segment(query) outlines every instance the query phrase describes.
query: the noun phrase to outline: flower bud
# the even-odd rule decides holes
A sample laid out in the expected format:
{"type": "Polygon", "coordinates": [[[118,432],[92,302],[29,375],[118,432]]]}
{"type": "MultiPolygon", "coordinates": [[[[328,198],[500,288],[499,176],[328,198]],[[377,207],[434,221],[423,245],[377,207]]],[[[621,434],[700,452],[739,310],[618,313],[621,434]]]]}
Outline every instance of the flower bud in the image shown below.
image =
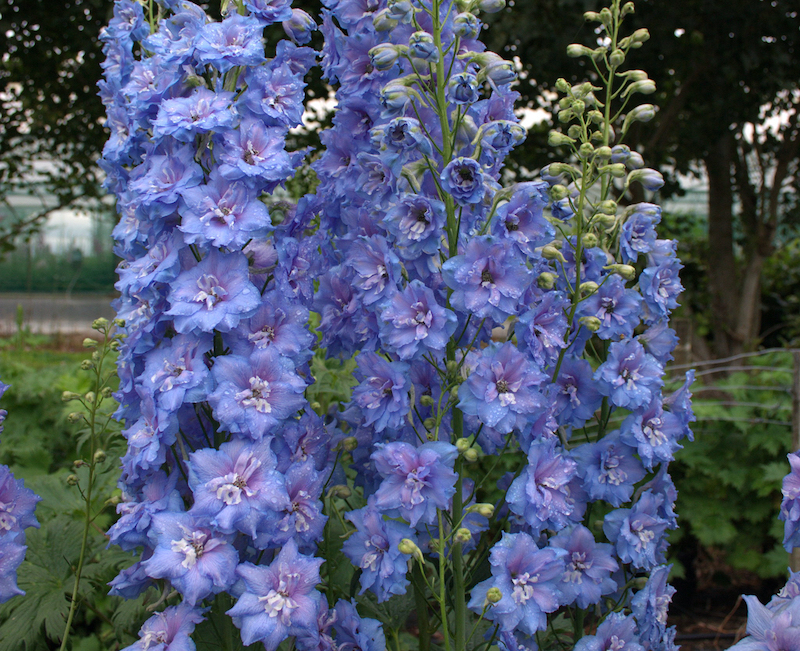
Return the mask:
{"type": "Polygon", "coordinates": [[[478,0],[478,9],[483,12],[488,13],[495,13],[505,8],[506,4],[505,0],[478,0]]]}
{"type": "Polygon", "coordinates": [[[549,290],[554,288],[557,276],[555,274],[548,272],[544,272],[539,275],[537,279],[537,283],[538,287],[544,290],[549,290]]]}
{"type": "Polygon", "coordinates": [[[633,2],[627,2],[622,6],[620,17],[623,18],[628,14],[632,14],[635,13],[635,8],[633,2]]]}
{"type": "Polygon", "coordinates": [[[571,58],[577,58],[583,56],[592,56],[593,50],[581,44],[571,44],[567,46],[566,51],[567,56],[571,58]]]}
{"type": "Polygon", "coordinates": [[[338,484],[331,487],[328,491],[328,496],[333,497],[345,499],[349,498],[352,494],[352,490],[348,486],[340,484],[338,484]]]}
{"type": "Polygon", "coordinates": [[[63,391],[61,398],[63,402],[69,402],[75,400],[80,399],[80,394],[70,391],[63,391]]]}
{"type": "Polygon", "coordinates": [[[69,474],[66,479],[66,483],[70,486],[74,486],[78,485],[79,481],[78,477],[73,474],[69,474]]]}
{"type": "Polygon", "coordinates": [[[495,586],[488,590],[486,596],[486,600],[491,604],[495,604],[502,600],[502,592],[499,588],[495,586]]]}
{"type": "Polygon", "coordinates": [[[471,505],[467,508],[466,513],[477,513],[483,517],[488,519],[492,517],[495,509],[493,505],[488,503],[479,503],[471,505]]]}
{"type": "Polygon", "coordinates": [[[613,264],[605,267],[604,268],[612,272],[617,274],[627,281],[633,280],[635,278],[636,272],[634,267],[630,265],[624,264],[613,264]]]}
{"type": "Polygon", "coordinates": [[[558,131],[553,130],[549,132],[548,139],[548,145],[552,147],[567,146],[575,142],[575,139],[568,136],[558,131]]]}
{"type": "Polygon", "coordinates": [[[628,159],[627,164],[630,169],[639,169],[644,167],[644,160],[639,152],[633,151],[630,155],[628,159]]]}
{"type": "Polygon", "coordinates": [[[558,112],[557,117],[558,121],[563,124],[567,123],[572,120],[575,115],[571,108],[569,109],[562,110],[558,112]]]}
{"type": "Polygon", "coordinates": [[[585,327],[592,332],[597,332],[601,326],[601,322],[599,318],[592,316],[584,316],[579,319],[579,322],[585,327]]]}
{"type": "Polygon", "coordinates": [[[456,35],[463,39],[474,39],[478,37],[481,29],[481,22],[475,15],[469,12],[461,12],[455,16],[453,23],[453,30],[456,35]]]}
{"type": "Polygon", "coordinates": [[[601,167],[599,171],[605,171],[609,172],[612,176],[616,178],[620,178],[624,177],[626,172],[624,164],[620,163],[611,163],[611,164],[601,167]]]}
{"type": "Polygon", "coordinates": [[[579,149],[579,153],[582,158],[587,159],[591,157],[595,150],[594,146],[589,143],[583,143],[579,149]]]}
{"type": "Polygon", "coordinates": [[[358,441],[355,436],[350,436],[342,439],[342,448],[347,452],[351,452],[358,447],[358,441]]]}
{"type": "Polygon", "coordinates": [[[79,412],[71,412],[67,417],[67,421],[71,423],[75,423],[79,421],[83,418],[83,415],[79,412]]]}
{"type": "Polygon", "coordinates": [[[111,398],[113,395],[113,390],[111,387],[107,386],[101,389],[101,396],[104,398],[111,398]]]}
{"type": "Polygon", "coordinates": [[[436,419],[432,417],[428,417],[430,418],[426,418],[423,422],[423,426],[424,426],[426,430],[430,431],[434,429],[436,425],[436,419]]]}
{"type": "Polygon", "coordinates": [[[472,534],[470,530],[464,527],[461,527],[455,532],[454,537],[454,542],[460,544],[464,544],[469,542],[472,538],[472,534]]]}
{"type": "Polygon", "coordinates": [[[467,438],[462,438],[455,440],[455,446],[459,453],[463,453],[472,446],[470,442],[467,438]]]}
{"type": "Polygon", "coordinates": [[[104,329],[108,327],[109,321],[105,318],[101,317],[96,319],[92,322],[92,328],[99,331],[104,329]]]}
{"type": "Polygon", "coordinates": [[[648,168],[634,170],[629,173],[626,182],[626,186],[627,186],[634,182],[638,182],[648,191],[654,192],[663,187],[664,183],[663,176],[656,170],[648,168]]]}
{"type": "Polygon", "coordinates": [[[583,15],[584,20],[588,22],[596,22],[600,20],[600,15],[598,12],[590,11],[586,11],[583,15]]]}
{"type": "Polygon", "coordinates": [[[576,140],[580,138],[582,134],[582,130],[581,126],[577,124],[574,124],[569,126],[567,133],[568,136],[576,140]]]}
{"type": "Polygon", "coordinates": [[[318,401],[311,401],[310,406],[314,411],[318,412],[321,410],[322,406],[320,402],[318,401]]]}
{"type": "Polygon", "coordinates": [[[429,394],[425,394],[420,397],[420,405],[427,407],[432,407],[435,403],[433,396],[429,394]]]}
{"type": "Polygon", "coordinates": [[[85,460],[81,459],[77,459],[72,464],[75,469],[79,469],[80,468],[88,465],[88,464],[85,460]]]}
{"type": "Polygon", "coordinates": [[[82,344],[84,348],[88,348],[92,349],[97,347],[98,343],[95,339],[89,338],[88,337],[83,340],[82,344]]]}
{"type": "Polygon", "coordinates": [[[414,9],[411,0],[388,0],[387,5],[387,12],[389,17],[404,24],[410,23],[413,17],[414,9]]]}
{"type": "Polygon", "coordinates": [[[583,239],[583,243],[585,247],[590,248],[596,247],[598,243],[598,239],[596,235],[592,232],[584,234],[583,239]]]}
{"type": "Polygon", "coordinates": [[[581,115],[585,110],[586,105],[584,101],[580,99],[572,100],[571,107],[573,111],[576,115],[581,115]]]}
{"type": "Polygon", "coordinates": [[[458,369],[459,365],[456,360],[447,360],[446,367],[447,373],[451,375],[455,374],[458,369]]]}
{"type": "Polygon", "coordinates": [[[439,51],[434,42],[433,36],[425,31],[417,31],[410,36],[409,41],[409,55],[413,57],[429,63],[436,63],[439,59],[440,55],[439,51]]]}
{"type": "Polygon", "coordinates": [[[580,284],[579,291],[582,296],[587,296],[596,292],[598,288],[598,284],[593,281],[587,281],[580,284]]]}
{"type": "Polygon", "coordinates": [[[398,551],[403,554],[412,555],[416,559],[423,562],[423,556],[421,551],[417,544],[408,538],[403,538],[398,545],[398,551]]]}
{"type": "Polygon", "coordinates": [[[86,403],[90,404],[94,404],[94,403],[96,399],[96,395],[95,393],[90,391],[85,394],[84,399],[86,403]]]}
{"type": "Polygon", "coordinates": [[[113,324],[117,327],[125,327],[125,320],[120,318],[116,318],[113,320],[113,324]]]}
{"type": "Polygon", "coordinates": [[[597,148],[596,153],[597,157],[603,159],[607,159],[611,158],[612,154],[612,150],[609,146],[605,145],[597,148]]]}
{"type": "Polygon", "coordinates": [[[569,83],[563,78],[559,78],[556,82],[555,86],[556,90],[562,93],[566,93],[569,91],[570,87],[569,83]]]}
{"type": "Polygon", "coordinates": [[[594,221],[604,229],[609,229],[615,225],[618,219],[613,215],[601,214],[595,215],[594,221]]]}
{"type": "Polygon", "coordinates": [[[596,109],[588,112],[587,117],[592,123],[596,124],[600,124],[605,120],[603,113],[596,109]]]}
{"type": "Polygon", "coordinates": [[[651,104],[643,104],[631,110],[626,117],[626,120],[644,122],[648,122],[655,117],[655,107],[651,104]]]}
{"type": "Polygon", "coordinates": [[[654,93],[656,89],[655,81],[649,79],[634,82],[624,90],[622,96],[627,97],[637,92],[646,95],[654,93]]]}
{"type": "Polygon", "coordinates": [[[301,9],[292,8],[292,17],[288,20],[282,22],[282,26],[287,36],[298,45],[305,45],[311,41],[312,33],[317,30],[317,25],[310,15],[301,9]]]}
{"type": "Polygon", "coordinates": [[[369,55],[373,66],[376,70],[383,71],[389,70],[398,60],[400,53],[398,46],[390,43],[383,43],[374,47],[369,50],[369,55]]]}
{"type": "Polygon", "coordinates": [[[542,248],[542,255],[544,259],[551,260],[558,260],[563,263],[567,262],[563,255],[559,250],[552,246],[549,245],[542,248]]]}
{"type": "Polygon", "coordinates": [[[645,42],[650,39],[649,31],[645,28],[639,28],[630,36],[634,42],[641,43],[645,42]]]}
{"type": "Polygon", "coordinates": [[[617,211],[617,203],[612,200],[606,200],[601,202],[599,206],[599,210],[602,214],[611,215],[615,215],[617,211]]]}
{"type": "Polygon", "coordinates": [[[507,85],[515,81],[517,76],[516,71],[512,62],[501,59],[490,64],[483,68],[481,74],[492,82],[497,86],[507,85]]]}
{"type": "Polygon", "coordinates": [[[119,340],[115,338],[110,342],[109,347],[112,351],[117,351],[121,348],[121,344],[119,340]]]}
{"type": "Polygon", "coordinates": [[[623,64],[625,59],[625,55],[623,51],[619,49],[615,49],[608,58],[612,66],[617,67],[623,64]]]}
{"type": "Polygon", "coordinates": [[[542,170],[542,175],[557,176],[564,174],[569,174],[574,170],[571,166],[565,163],[552,163],[542,170]]]}
{"type": "Polygon", "coordinates": [[[104,463],[107,458],[107,455],[105,451],[100,449],[95,452],[93,456],[93,460],[95,464],[100,464],[104,463]]]}
{"type": "Polygon", "coordinates": [[[464,452],[464,457],[467,462],[472,463],[476,462],[479,457],[479,452],[473,446],[464,452]]]}
{"type": "Polygon", "coordinates": [[[389,15],[388,9],[384,9],[373,16],[373,25],[377,32],[385,32],[393,30],[398,25],[398,21],[389,15]]]}

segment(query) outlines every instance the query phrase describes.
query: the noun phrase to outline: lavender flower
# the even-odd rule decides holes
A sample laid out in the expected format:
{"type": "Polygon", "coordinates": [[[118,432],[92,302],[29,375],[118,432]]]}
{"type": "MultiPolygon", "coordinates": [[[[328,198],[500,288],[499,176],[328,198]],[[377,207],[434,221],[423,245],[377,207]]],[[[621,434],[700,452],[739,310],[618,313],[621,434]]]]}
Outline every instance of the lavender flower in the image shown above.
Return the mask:
{"type": "Polygon", "coordinates": [[[204,620],[203,611],[193,608],[186,603],[182,603],[177,606],[171,606],[149,618],[142,627],[139,633],[140,640],[125,649],[125,651],[194,651],[195,645],[190,636],[195,629],[195,625],[204,620]]]}

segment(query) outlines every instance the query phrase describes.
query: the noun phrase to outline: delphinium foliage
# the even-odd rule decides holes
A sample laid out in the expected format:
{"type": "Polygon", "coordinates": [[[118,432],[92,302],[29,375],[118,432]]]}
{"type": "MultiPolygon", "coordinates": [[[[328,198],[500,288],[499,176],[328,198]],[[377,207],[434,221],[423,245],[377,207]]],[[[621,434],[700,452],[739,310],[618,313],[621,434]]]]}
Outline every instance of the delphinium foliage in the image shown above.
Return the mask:
{"type": "Polygon", "coordinates": [[[594,83],[557,84],[563,98],[551,144],[565,147],[567,161],[549,166],[541,181],[503,185],[503,158],[526,136],[514,113],[516,66],[482,46],[480,15],[504,8],[503,0],[328,0],[322,17],[322,72],[337,91],[333,127],[320,135],[325,150],[312,165],[321,183],[294,208],[270,215],[267,198],[295,171],[305,153],[285,151],[285,134],[301,121],[304,76],[316,55],[304,45],[315,23],[284,0],[238,0],[214,15],[189,2],[119,0],[105,38],[107,72],[101,91],[113,133],[102,160],[122,218],[115,232],[121,263],[119,314],[126,335],[120,351],[120,404],[129,449],[122,461],[120,520],[109,533],[112,541],[139,558],[113,582],[112,593],[131,597],[156,584],[163,595],[133,648],[191,648],[191,631],[206,617],[217,634],[234,626],[243,645],[260,642],[271,651],[290,638],[298,649],[475,648],[671,649],[674,629],[667,628],[666,533],[677,526],[667,466],[692,420],[688,385],[664,398],[661,375],[677,341],[667,322],[681,288],[674,242],[656,237],[660,208],[648,202],[624,206],[631,183],[657,190],[662,179],[622,142],[629,127],[655,111],[633,99],[655,89],[643,71],[626,69],[626,58],[648,38],[645,29],[623,37],[620,26],[632,3],[585,15],[597,25],[597,47],[570,46],[595,65],[594,83]],[[352,397],[324,411],[312,385],[320,356],[356,362],[352,397]],[[290,40],[265,41],[264,28],[281,21],[290,40]]]}
{"type": "MultiPolygon", "coordinates": [[[[33,491],[25,487],[22,479],[17,480],[6,465],[0,465],[0,604],[15,596],[25,594],[17,585],[17,570],[24,558],[26,550],[25,541],[25,528],[39,526],[34,511],[37,503],[40,499],[33,491]]],[[[0,408],[0,434],[2,434],[7,411],[0,408]]],[[[10,386],[0,381],[0,398],[10,386]]]]}

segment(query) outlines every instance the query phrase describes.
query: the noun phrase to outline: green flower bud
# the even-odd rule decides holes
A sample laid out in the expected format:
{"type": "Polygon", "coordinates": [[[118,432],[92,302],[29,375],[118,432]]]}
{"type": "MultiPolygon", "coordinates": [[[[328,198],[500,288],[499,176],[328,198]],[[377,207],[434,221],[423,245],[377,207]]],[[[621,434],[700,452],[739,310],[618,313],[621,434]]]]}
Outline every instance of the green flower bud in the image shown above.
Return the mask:
{"type": "Polygon", "coordinates": [[[600,214],[595,215],[595,222],[605,229],[609,229],[615,225],[618,219],[613,215],[608,215],[600,213],[600,214]]]}
{"type": "Polygon", "coordinates": [[[587,296],[596,292],[598,288],[598,284],[593,281],[587,281],[580,284],[579,291],[582,296],[587,296]]]}
{"type": "Polygon", "coordinates": [[[358,447],[358,441],[355,436],[350,436],[342,439],[342,448],[347,452],[351,452],[358,447]]]}
{"type": "Polygon", "coordinates": [[[84,460],[82,459],[78,459],[74,461],[72,465],[76,469],[77,469],[85,466],[89,464],[84,460]]]}
{"type": "Polygon", "coordinates": [[[111,398],[113,395],[113,390],[111,387],[105,386],[101,391],[101,396],[104,398],[111,398]]]}
{"type": "Polygon", "coordinates": [[[601,326],[601,321],[597,317],[591,316],[584,316],[579,319],[579,322],[585,327],[592,332],[597,332],[601,326]]]}
{"type": "Polygon", "coordinates": [[[635,13],[634,2],[626,2],[623,6],[620,15],[621,18],[624,18],[627,14],[631,14],[635,13]]]}
{"type": "Polygon", "coordinates": [[[623,91],[622,96],[626,97],[636,92],[646,95],[654,93],[656,88],[655,82],[650,79],[643,80],[634,82],[623,91]]]}
{"type": "Polygon", "coordinates": [[[592,233],[586,233],[583,237],[583,243],[585,247],[590,248],[596,247],[598,243],[598,239],[596,235],[592,233]]]}
{"type": "Polygon", "coordinates": [[[586,11],[583,15],[584,19],[589,22],[596,22],[600,21],[600,15],[598,12],[590,11],[586,11]]]}
{"type": "Polygon", "coordinates": [[[426,418],[423,422],[423,426],[424,426],[426,430],[430,431],[434,429],[436,425],[436,419],[432,417],[428,417],[430,418],[426,418]]]}
{"type": "Polygon", "coordinates": [[[582,130],[581,126],[577,124],[573,124],[568,127],[567,134],[570,137],[576,140],[580,138],[582,134],[582,130]]]}
{"type": "Polygon", "coordinates": [[[90,391],[85,394],[84,397],[85,402],[89,404],[94,404],[94,403],[96,399],[96,395],[95,393],[90,391]]]}
{"type": "Polygon", "coordinates": [[[328,491],[328,497],[336,497],[340,498],[345,499],[349,498],[352,494],[352,490],[346,485],[337,484],[331,487],[328,491]]]}
{"type": "Polygon", "coordinates": [[[393,30],[398,25],[398,21],[390,16],[387,9],[384,9],[373,16],[373,25],[377,32],[385,32],[393,30]]]}
{"type": "Polygon", "coordinates": [[[91,360],[87,359],[81,362],[80,367],[83,370],[89,370],[93,368],[94,364],[91,360]]]}
{"type": "Polygon", "coordinates": [[[557,118],[560,123],[566,123],[572,120],[575,115],[572,109],[564,109],[566,110],[558,111],[557,118]]]}
{"type": "Polygon", "coordinates": [[[589,143],[583,143],[579,149],[579,153],[582,158],[587,159],[591,157],[595,150],[594,146],[589,143]]]}
{"type": "Polygon", "coordinates": [[[486,597],[487,601],[491,604],[495,604],[499,602],[503,598],[502,592],[497,586],[490,588],[487,592],[486,597]]]}
{"type": "Polygon", "coordinates": [[[617,73],[618,77],[626,79],[631,82],[647,80],[648,76],[646,72],[642,70],[635,69],[617,73]]]}
{"type": "Polygon", "coordinates": [[[91,358],[91,359],[95,364],[101,361],[101,355],[100,351],[96,350],[92,353],[91,358]]]}
{"type": "Polygon", "coordinates": [[[75,400],[80,399],[80,394],[70,391],[63,391],[61,398],[63,402],[69,402],[75,400]]]}
{"type": "Polygon", "coordinates": [[[626,174],[625,165],[622,163],[614,163],[607,165],[600,168],[600,172],[605,171],[610,173],[613,177],[620,178],[624,177],[626,174]]]}
{"type": "Polygon", "coordinates": [[[643,43],[650,39],[649,31],[645,28],[639,28],[631,35],[632,41],[639,43],[643,43]]]}
{"type": "Polygon", "coordinates": [[[83,415],[79,412],[71,412],[67,417],[67,421],[71,423],[75,423],[79,421],[83,418],[83,415]]]}
{"type": "Polygon", "coordinates": [[[451,375],[455,374],[458,369],[458,362],[455,360],[448,360],[446,363],[446,367],[447,373],[451,375]]]}
{"type": "Polygon", "coordinates": [[[478,449],[477,451],[473,446],[464,452],[464,457],[467,462],[472,463],[476,462],[479,457],[478,449]]]}
{"type": "Polygon", "coordinates": [[[555,162],[557,163],[551,163],[548,167],[547,165],[548,173],[552,176],[558,176],[562,174],[569,174],[573,172],[573,168],[569,165],[565,163],[555,162]]]}
{"type": "Polygon", "coordinates": [[[552,147],[567,146],[575,142],[574,139],[558,131],[553,130],[549,132],[548,139],[548,145],[552,147]]]}
{"type": "Polygon", "coordinates": [[[109,344],[109,348],[113,351],[117,351],[121,348],[121,344],[119,340],[115,338],[109,344]]]}
{"type": "Polygon", "coordinates": [[[423,406],[429,407],[433,406],[435,402],[432,396],[428,394],[425,394],[420,397],[420,404],[423,406]]]}
{"type": "Polygon", "coordinates": [[[569,195],[569,190],[565,186],[560,184],[556,184],[550,188],[550,196],[553,201],[559,201],[565,198],[569,195]]]}
{"type": "Polygon", "coordinates": [[[593,50],[581,44],[571,44],[567,46],[566,51],[567,56],[571,58],[577,58],[583,56],[592,56],[593,50]]]}
{"type": "Polygon", "coordinates": [[[636,272],[635,268],[633,266],[625,264],[613,264],[605,267],[604,268],[612,272],[617,274],[627,281],[633,280],[635,278],[636,272]]]}
{"type": "Polygon", "coordinates": [[[569,91],[570,87],[567,81],[563,78],[559,78],[556,82],[555,86],[556,90],[562,93],[565,93],[569,91]]]}
{"type": "Polygon", "coordinates": [[[467,508],[466,513],[477,513],[483,517],[488,519],[492,517],[494,513],[494,505],[487,503],[478,503],[474,504],[467,508]]]}
{"type": "Polygon", "coordinates": [[[313,410],[317,412],[321,411],[322,406],[320,402],[318,401],[312,401],[310,405],[313,410]]]}
{"type": "Polygon", "coordinates": [[[479,0],[477,4],[478,9],[483,12],[488,13],[495,13],[505,8],[506,4],[505,0],[479,0]]]}
{"type": "Polygon", "coordinates": [[[109,321],[105,318],[101,317],[96,319],[92,322],[92,329],[98,330],[102,330],[108,327],[109,321]]]}
{"type": "Polygon", "coordinates": [[[576,115],[581,115],[585,111],[586,105],[584,101],[580,99],[577,99],[572,102],[572,107],[571,107],[576,115]]]}
{"type": "Polygon", "coordinates": [[[471,447],[470,441],[466,438],[458,438],[455,443],[455,447],[457,448],[458,452],[463,454],[465,451],[471,447]]]}
{"type": "Polygon", "coordinates": [[[625,55],[623,51],[619,49],[615,49],[608,58],[612,66],[617,67],[623,64],[625,59],[625,55]]]}
{"type": "Polygon", "coordinates": [[[411,539],[403,538],[398,545],[398,550],[403,554],[410,555],[420,561],[423,561],[423,556],[419,547],[411,539]]]}
{"type": "Polygon", "coordinates": [[[95,452],[93,456],[93,460],[95,464],[102,464],[107,458],[106,452],[101,449],[95,452]]]}
{"type": "Polygon", "coordinates": [[[612,200],[606,200],[600,203],[599,210],[602,214],[611,215],[615,215],[617,211],[617,203],[612,200]]]}
{"type": "Polygon", "coordinates": [[[542,255],[545,259],[550,260],[558,260],[563,263],[567,262],[563,255],[559,250],[552,246],[549,245],[542,248],[542,255]]]}
{"type": "Polygon", "coordinates": [[[88,348],[92,349],[97,347],[98,343],[96,340],[87,337],[83,340],[82,344],[84,348],[88,348]]]}
{"type": "Polygon", "coordinates": [[[454,538],[454,542],[462,544],[467,543],[472,539],[472,534],[470,530],[464,527],[458,529],[455,533],[454,538]]]}
{"type": "Polygon", "coordinates": [[[553,289],[557,278],[555,274],[548,272],[543,272],[538,276],[537,281],[538,286],[542,289],[547,290],[553,289]]]}
{"type": "Polygon", "coordinates": [[[115,318],[113,321],[114,325],[118,327],[124,327],[125,325],[125,320],[120,318],[115,318]]]}
{"type": "Polygon", "coordinates": [[[611,157],[613,152],[609,146],[605,145],[597,148],[596,153],[597,157],[603,159],[607,159],[611,157]]]}
{"type": "Polygon", "coordinates": [[[70,486],[74,486],[78,485],[79,481],[78,477],[74,474],[70,474],[66,479],[67,484],[70,486]]]}

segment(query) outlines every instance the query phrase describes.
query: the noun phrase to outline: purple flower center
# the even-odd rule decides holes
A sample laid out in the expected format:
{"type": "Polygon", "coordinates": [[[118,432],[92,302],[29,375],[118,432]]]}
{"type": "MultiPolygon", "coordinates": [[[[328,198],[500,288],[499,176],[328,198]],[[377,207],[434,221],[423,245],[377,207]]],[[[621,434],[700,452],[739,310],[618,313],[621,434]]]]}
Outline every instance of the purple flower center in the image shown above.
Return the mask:
{"type": "Polygon", "coordinates": [[[272,412],[272,407],[268,400],[271,392],[270,385],[268,381],[256,376],[249,379],[250,388],[239,392],[235,396],[235,400],[241,404],[244,408],[254,407],[260,413],[268,414],[272,412]]]}
{"type": "Polygon", "coordinates": [[[527,572],[512,578],[512,582],[514,586],[512,593],[512,597],[517,604],[523,604],[529,600],[534,596],[534,588],[539,579],[538,573],[532,576],[527,572]]]}
{"type": "Polygon", "coordinates": [[[220,281],[212,274],[204,274],[197,280],[197,284],[200,291],[191,299],[196,302],[205,302],[207,310],[212,310],[218,301],[222,301],[228,293],[224,288],[220,286],[220,281]]]}

